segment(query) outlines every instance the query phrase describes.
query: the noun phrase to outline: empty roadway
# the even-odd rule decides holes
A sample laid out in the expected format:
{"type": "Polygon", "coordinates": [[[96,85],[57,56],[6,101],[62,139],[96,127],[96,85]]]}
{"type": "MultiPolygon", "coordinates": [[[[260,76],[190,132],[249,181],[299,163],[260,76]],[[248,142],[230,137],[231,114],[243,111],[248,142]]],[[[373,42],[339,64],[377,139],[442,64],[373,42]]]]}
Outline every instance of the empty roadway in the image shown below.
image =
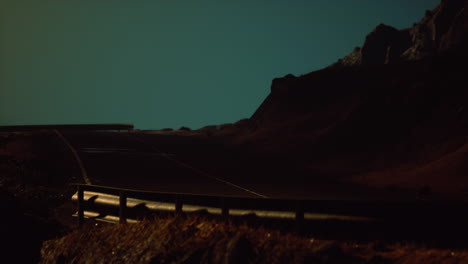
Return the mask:
{"type": "Polygon", "coordinates": [[[212,195],[220,195],[250,197],[262,197],[262,195],[226,181],[218,177],[206,173],[178,160],[176,154],[158,151],[156,146],[148,144],[140,138],[127,132],[68,131],[60,131],[76,151],[83,164],[90,181],[94,184],[126,188],[165,192],[173,192],[212,195]]]}
{"type": "Polygon", "coordinates": [[[248,151],[225,144],[217,139],[201,135],[183,135],[172,133],[85,131],[60,131],[77,151],[92,184],[153,191],[186,193],[208,195],[219,195],[249,197],[291,198],[327,200],[389,200],[412,199],[407,195],[392,198],[392,193],[386,193],[379,190],[370,190],[364,187],[347,184],[338,184],[324,177],[302,171],[287,154],[279,158],[266,157],[251,155],[248,151]]]}

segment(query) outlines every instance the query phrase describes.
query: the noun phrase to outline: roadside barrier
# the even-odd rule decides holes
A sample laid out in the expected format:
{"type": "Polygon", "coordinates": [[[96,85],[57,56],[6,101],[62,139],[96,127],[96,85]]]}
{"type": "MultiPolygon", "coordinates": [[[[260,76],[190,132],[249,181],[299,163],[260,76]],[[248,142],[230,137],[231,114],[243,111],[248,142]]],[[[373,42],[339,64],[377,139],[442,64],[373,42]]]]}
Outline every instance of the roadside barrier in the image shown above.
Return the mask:
{"type": "Polygon", "coordinates": [[[253,198],[222,196],[212,196],[176,193],[151,192],[85,184],[76,184],[78,191],[73,195],[72,199],[77,205],[78,226],[82,225],[85,218],[89,218],[109,222],[132,223],[151,214],[161,212],[186,213],[201,211],[226,217],[233,216],[249,215],[254,214],[258,217],[263,218],[290,219],[299,223],[305,220],[330,220],[359,221],[363,222],[381,219],[397,219],[406,218],[410,219],[434,217],[436,213],[445,217],[456,211],[460,211],[460,206],[464,206],[461,212],[466,213],[467,205],[437,204],[417,201],[412,202],[366,201],[304,200],[288,199],[253,198]]]}

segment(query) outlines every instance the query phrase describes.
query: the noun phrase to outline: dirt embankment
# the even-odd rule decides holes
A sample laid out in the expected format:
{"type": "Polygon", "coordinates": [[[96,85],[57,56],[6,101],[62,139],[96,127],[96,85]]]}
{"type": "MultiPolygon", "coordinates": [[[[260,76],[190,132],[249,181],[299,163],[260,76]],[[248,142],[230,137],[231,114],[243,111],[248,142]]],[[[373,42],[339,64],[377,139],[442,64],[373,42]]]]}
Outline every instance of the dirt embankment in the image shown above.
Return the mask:
{"type": "Polygon", "coordinates": [[[379,241],[365,242],[356,240],[338,241],[320,239],[313,235],[301,236],[291,232],[282,232],[266,227],[223,221],[201,217],[169,217],[127,225],[88,225],[61,238],[45,242],[42,251],[42,263],[102,263],[104,259],[106,263],[176,263],[180,264],[197,263],[222,263],[226,264],[241,263],[318,263],[351,264],[355,263],[392,264],[414,263],[435,264],[450,264],[468,262],[468,251],[463,248],[448,247],[438,248],[407,242],[387,242],[379,241]]]}

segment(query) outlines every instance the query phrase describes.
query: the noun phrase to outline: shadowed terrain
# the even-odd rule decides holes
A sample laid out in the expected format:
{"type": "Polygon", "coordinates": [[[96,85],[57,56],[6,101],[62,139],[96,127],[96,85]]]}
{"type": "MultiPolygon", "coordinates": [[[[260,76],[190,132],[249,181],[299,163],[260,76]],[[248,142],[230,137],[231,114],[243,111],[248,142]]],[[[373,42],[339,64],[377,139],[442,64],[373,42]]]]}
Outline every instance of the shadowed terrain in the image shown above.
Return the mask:
{"type": "MultiPolygon", "coordinates": [[[[468,65],[468,0],[445,0],[411,28],[399,30],[387,25],[380,24],[368,35],[363,44],[342,59],[326,68],[297,77],[290,74],[272,81],[271,92],[251,118],[192,131],[185,127],[175,130],[117,132],[87,131],[68,131],[62,133],[76,149],[92,182],[98,184],[160,191],[253,197],[244,188],[268,197],[309,199],[437,201],[444,200],[468,201],[468,65]]],[[[57,135],[48,130],[24,133],[0,133],[1,210],[9,212],[10,217],[2,219],[1,238],[9,244],[6,256],[16,258],[17,262],[39,261],[39,244],[68,231],[68,236],[42,243],[43,263],[57,263],[73,259],[83,262],[88,258],[109,259],[116,262],[127,257],[133,260],[144,257],[145,263],[220,263],[228,254],[228,244],[245,243],[258,263],[287,260],[297,252],[304,254],[294,262],[345,263],[452,263],[466,259],[465,219],[450,219],[439,211],[425,223],[403,216],[395,216],[400,222],[410,224],[405,229],[391,221],[385,226],[364,226],[357,230],[339,223],[341,229],[354,231],[343,239],[344,232],[326,225],[310,225],[311,234],[293,234],[259,228],[194,217],[159,219],[167,228],[146,221],[137,225],[91,226],[95,222],[69,233],[74,226],[70,216],[74,212],[69,199],[74,190],[69,183],[83,182],[79,168],[70,151],[57,135]],[[320,252],[323,242],[312,244],[315,239],[341,240],[320,252]],[[430,244],[443,249],[425,248],[419,244],[400,245],[399,240],[430,244]],[[358,250],[356,232],[372,241],[363,241],[364,249],[358,250]],[[29,254],[15,255],[12,250],[20,246],[29,254]],[[377,241],[384,238],[391,233],[393,244],[377,241]],[[271,255],[276,249],[281,249],[280,256],[271,255]],[[337,260],[344,252],[347,257],[337,260]],[[117,252],[114,247],[126,248],[117,252]]]]}
{"type": "Polygon", "coordinates": [[[327,68],[298,77],[291,75],[273,80],[270,94],[249,120],[245,120],[220,133],[232,137],[233,142],[261,156],[281,157],[291,161],[307,180],[314,181],[319,178],[393,189],[423,189],[451,195],[454,199],[465,199],[468,188],[468,151],[468,114],[466,109],[468,100],[467,77],[467,1],[444,1],[434,10],[426,12],[426,17],[409,29],[397,30],[387,25],[379,25],[367,37],[362,48],[357,48],[348,56],[327,68]]]}

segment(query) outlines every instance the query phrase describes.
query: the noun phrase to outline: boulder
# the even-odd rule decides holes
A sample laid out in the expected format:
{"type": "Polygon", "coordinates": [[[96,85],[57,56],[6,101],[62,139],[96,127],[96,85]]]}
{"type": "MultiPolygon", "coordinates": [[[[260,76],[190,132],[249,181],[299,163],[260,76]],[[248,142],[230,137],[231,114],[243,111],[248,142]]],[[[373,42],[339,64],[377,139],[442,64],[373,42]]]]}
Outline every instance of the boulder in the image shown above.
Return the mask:
{"type": "Polygon", "coordinates": [[[271,92],[274,93],[278,93],[285,90],[288,87],[298,78],[292,74],[287,74],[286,76],[279,78],[277,78],[273,79],[271,87],[271,92]]]}
{"type": "Polygon", "coordinates": [[[402,52],[407,49],[410,45],[409,37],[406,32],[398,30],[390,26],[380,24],[367,36],[361,51],[361,64],[367,65],[380,64],[386,64],[397,61],[402,52]]]}

